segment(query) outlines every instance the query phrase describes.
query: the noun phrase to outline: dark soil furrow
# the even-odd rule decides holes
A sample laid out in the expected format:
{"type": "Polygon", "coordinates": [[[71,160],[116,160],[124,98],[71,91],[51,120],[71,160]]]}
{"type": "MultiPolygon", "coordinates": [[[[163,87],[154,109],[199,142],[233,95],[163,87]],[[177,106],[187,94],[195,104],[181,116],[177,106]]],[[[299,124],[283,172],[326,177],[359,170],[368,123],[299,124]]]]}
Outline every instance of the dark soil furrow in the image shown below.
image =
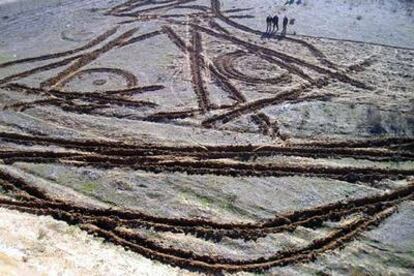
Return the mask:
{"type": "MultiPolygon", "coordinates": [[[[168,4],[152,7],[133,12],[125,13],[119,12],[115,14],[111,14],[113,15],[120,16],[133,17],[138,16],[141,14],[142,14],[155,11],[162,9],[167,9],[175,7],[179,5],[187,4],[188,3],[194,2],[197,0],[182,0],[170,1],[168,0],[164,2],[168,4]]],[[[134,9],[133,7],[131,8],[126,9],[126,11],[134,9]]]]}
{"type": "MultiPolygon", "coordinates": [[[[220,0],[211,0],[211,8],[213,12],[217,17],[219,19],[231,26],[240,30],[258,35],[263,35],[263,32],[256,30],[254,30],[248,27],[238,23],[225,16],[221,11],[220,6],[220,0]]],[[[336,66],[330,61],[327,58],[321,51],[311,44],[299,39],[284,36],[283,39],[296,43],[298,43],[305,47],[309,49],[312,54],[323,64],[331,68],[336,68],[336,66]]]]}
{"type": "Polygon", "coordinates": [[[77,55],[62,60],[57,62],[51,63],[28,70],[9,76],[2,79],[0,79],[0,85],[2,85],[6,83],[18,80],[32,75],[38,73],[58,68],[67,65],[73,61],[74,61],[81,58],[81,55],[77,55]]]}
{"type": "Polygon", "coordinates": [[[106,44],[100,48],[88,53],[82,54],[79,60],[75,62],[67,68],[57,74],[57,75],[46,80],[41,83],[41,88],[58,87],[63,82],[77,72],[79,69],[95,60],[100,56],[116,47],[121,45],[131,37],[137,30],[137,28],[132,28],[106,44]]]}
{"type": "MultiPolygon", "coordinates": [[[[16,209],[39,214],[51,214],[56,219],[63,220],[71,224],[80,224],[81,228],[91,233],[100,235],[109,241],[128,248],[147,257],[165,262],[185,268],[194,268],[209,271],[260,271],[268,269],[274,266],[285,265],[289,263],[302,262],[306,260],[312,260],[319,254],[342,246],[368,227],[372,225],[376,225],[397,210],[394,206],[386,209],[380,207],[373,211],[372,217],[368,216],[341,226],[338,230],[333,231],[325,237],[317,240],[313,240],[309,245],[303,248],[278,252],[274,255],[266,258],[262,257],[257,259],[249,260],[242,260],[226,259],[207,255],[201,256],[188,251],[172,248],[164,248],[153,242],[138,235],[135,235],[128,231],[117,229],[113,229],[113,225],[99,223],[101,227],[91,224],[85,224],[81,216],[63,211],[57,213],[52,210],[44,212],[17,206],[16,209]]],[[[7,200],[0,199],[0,205],[7,207],[7,200]]]]}
{"type": "Polygon", "coordinates": [[[110,15],[114,13],[116,13],[120,10],[126,9],[127,8],[135,4],[136,3],[146,2],[150,0],[129,0],[125,2],[114,6],[109,9],[110,10],[106,12],[105,15],[110,15]]]}
{"type": "Polygon", "coordinates": [[[201,34],[192,28],[191,33],[191,39],[193,51],[189,52],[190,60],[191,70],[193,86],[194,91],[197,95],[199,107],[203,113],[208,112],[211,108],[211,104],[209,98],[209,94],[207,90],[205,85],[205,81],[203,76],[202,69],[206,69],[205,62],[201,54],[202,52],[202,47],[201,34]]]}
{"type": "Polygon", "coordinates": [[[40,61],[62,57],[74,54],[91,48],[97,45],[112,35],[117,31],[118,27],[116,27],[107,31],[101,35],[92,40],[83,46],[75,49],[62,52],[35,57],[22,59],[8,62],[1,64],[0,65],[0,69],[18,64],[35,62],[40,61]]]}
{"type": "Polygon", "coordinates": [[[225,54],[220,56],[215,59],[215,64],[220,73],[228,77],[229,78],[236,79],[240,81],[252,84],[278,84],[285,81],[289,81],[290,79],[285,73],[280,76],[275,78],[268,78],[268,79],[253,77],[247,75],[239,71],[235,66],[236,62],[235,62],[238,58],[246,56],[246,53],[242,51],[237,51],[231,53],[225,54]]]}
{"type": "Polygon", "coordinates": [[[22,112],[27,109],[30,108],[34,107],[38,105],[44,106],[45,105],[61,105],[63,102],[63,100],[55,98],[50,98],[46,99],[38,100],[27,102],[21,102],[14,104],[5,106],[2,110],[13,109],[17,111],[22,112]]]}
{"type": "Polygon", "coordinates": [[[119,47],[123,47],[128,45],[133,44],[137,42],[143,41],[150,38],[155,37],[159,35],[163,34],[163,31],[157,30],[159,31],[155,31],[134,37],[122,43],[119,47]]]}
{"type": "Polygon", "coordinates": [[[229,93],[231,99],[233,99],[238,102],[240,103],[242,102],[246,102],[247,100],[243,94],[234,86],[228,78],[218,71],[214,65],[210,64],[209,65],[209,69],[212,74],[218,82],[219,87],[221,87],[225,92],[229,93]]]}
{"type": "Polygon", "coordinates": [[[414,144],[414,137],[386,137],[384,138],[365,139],[361,139],[342,141],[332,141],[312,142],[300,144],[300,146],[307,147],[315,147],[322,146],[328,148],[335,148],[348,147],[353,148],[376,147],[392,147],[404,144],[414,144]]]}
{"type": "MultiPolygon", "coordinates": [[[[124,167],[158,173],[161,172],[185,172],[188,174],[196,174],[201,175],[208,174],[228,176],[236,177],[245,176],[251,177],[256,176],[267,177],[271,176],[275,177],[300,175],[305,176],[326,177],[351,182],[363,181],[364,182],[370,182],[387,178],[392,178],[397,179],[414,175],[414,170],[404,169],[397,169],[370,167],[343,167],[312,165],[301,165],[266,163],[249,163],[232,161],[228,162],[217,160],[190,160],[186,159],[180,160],[175,156],[136,156],[124,157],[107,156],[92,154],[77,156],[55,158],[55,162],[59,163],[77,165],[88,165],[100,168],[105,168],[124,167]]],[[[20,161],[44,163],[49,163],[54,157],[47,157],[44,161],[43,157],[36,157],[24,158],[17,159],[20,161]]],[[[5,162],[11,162],[14,158],[4,158],[5,162]]]]}
{"type": "Polygon", "coordinates": [[[261,109],[265,107],[282,103],[288,100],[293,100],[301,95],[308,89],[314,86],[313,84],[304,84],[297,88],[282,92],[277,95],[273,97],[268,98],[264,98],[239,105],[234,109],[222,114],[215,115],[203,121],[202,125],[206,127],[210,127],[218,123],[224,124],[232,120],[241,116],[261,109]]]}
{"type": "Polygon", "coordinates": [[[192,46],[186,44],[171,27],[166,26],[162,26],[162,30],[166,33],[169,39],[184,53],[193,52],[194,50],[192,46]]]}
{"type": "Polygon", "coordinates": [[[230,41],[237,45],[241,46],[252,52],[272,57],[277,58],[287,63],[293,63],[307,68],[330,77],[331,78],[336,79],[342,82],[347,83],[358,88],[365,89],[373,89],[365,84],[359,81],[352,79],[348,76],[343,73],[336,71],[332,71],[328,69],[321,67],[295,57],[274,50],[259,46],[249,42],[240,39],[234,36],[216,32],[204,27],[193,24],[189,24],[199,30],[215,37],[230,41]]]}
{"type": "MultiPolygon", "coordinates": [[[[385,169],[381,169],[373,167],[365,168],[345,167],[341,168],[337,167],[307,166],[300,166],[296,167],[290,166],[281,166],[249,164],[241,163],[233,164],[229,164],[221,162],[213,162],[209,161],[205,162],[179,161],[166,161],[162,162],[139,164],[129,164],[125,166],[141,170],[158,173],[165,172],[184,172],[188,174],[203,175],[207,174],[238,177],[244,176],[247,177],[270,177],[295,176],[300,175],[302,176],[327,178],[340,180],[354,183],[359,181],[372,183],[371,182],[384,179],[399,179],[414,175],[414,170],[385,169]]],[[[117,165],[108,163],[102,164],[92,162],[88,162],[83,165],[88,165],[106,168],[112,168],[117,165]]]]}
{"type": "Polygon", "coordinates": [[[161,85],[154,85],[139,87],[135,87],[124,89],[116,90],[112,90],[97,92],[88,91],[84,92],[73,91],[49,90],[38,88],[29,87],[23,84],[12,83],[5,86],[1,88],[6,89],[13,91],[19,91],[32,94],[40,94],[49,96],[54,95],[64,96],[76,98],[87,96],[97,96],[124,95],[129,95],[138,94],[142,93],[147,92],[157,91],[166,88],[161,85]]]}
{"type": "Polygon", "coordinates": [[[190,110],[171,112],[161,112],[150,115],[144,118],[143,120],[147,121],[158,122],[174,120],[179,119],[183,119],[191,117],[200,112],[200,110],[196,109],[192,110],[190,110]]]}
{"type": "Polygon", "coordinates": [[[394,150],[375,148],[379,144],[384,146],[389,144],[393,145],[406,142],[406,138],[395,138],[391,140],[366,140],[355,143],[351,141],[338,142],[334,144],[328,142],[313,146],[312,144],[302,145],[280,146],[267,145],[223,146],[217,146],[203,145],[203,147],[195,146],[177,146],[179,147],[156,145],[146,145],[126,144],[118,141],[114,142],[101,141],[88,139],[88,140],[65,139],[55,137],[39,136],[7,132],[0,132],[0,138],[6,141],[25,144],[46,145],[53,145],[83,150],[88,149],[93,152],[107,155],[124,156],[143,155],[141,156],[162,155],[173,155],[179,157],[195,157],[203,159],[236,158],[247,160],[259,156],[287,155],[317,158],[338,158],[349,157],[359,159],[386,160],[414,160],[414,154],[408,151],[394,150]],[[368,147],[368,148],[362,148],[361,143],[368,147]],[[369,148],[372,144],[374,148],[369,148]]]}
{"type": "MultiPolygon", "coordinates": [[[[112,8],[111,9],[108,13],[108,14],[115,15],[119,13],[131,11],[136,8],[137,8],[149,5],[154,3],[154,1],[152,0],[138,0],[140,1],[134,0],[136,1],[129,1],[124,4],[118,5],[112,8]]],[[[174,0],[169,0],[166,2],[171,2],[174,0]]]]}
{"type": "Polygon", "coordinates": [[[102,67],[100,68],[91,68],[83,70],[71,75],[63,81],[62,81],[60,85],[63,86],[74,78],[76,77],[80,77],[80,79],[83,75],[87,75],[91,73],[110,73],[118,75],[124,78],[126,82],[128,88],[129,88],[137,86],[138,81],[135,75],[125,70],[117,68],[106,68],[102,67]]]}
{"type": "Polygon", "coordinates": [[[222,33],[228,34],[229,36],[230,32],[228,30],[223,27],[213,20],[210,20],[209,22],[209,26],[213,29],[214,29],[222,33]]]}
{"type": "MultiPolygon", "coordinates": [[[[163,263],[209,274],[219,274],[245,271],[262,273],[274,267],[313,261],[322,254],[341,248],[364,232],[377,226],[396,211],[401,203],[414,199],[414,169],[410,165],[414,158],[414,137],[386,137],[356,140],[323,140],[319,136],[311,140],[285,134],[282,122],[268,116],[262,109],[274,105],[329,99],[346,86],[357,94],[362,91],[369,94],[360,96],[369,99],[375,81],[363,74],[363,81],[355,78],[376,60],[369,58],[349,66],[334,64],[314,45],[295,36],[286,36],[286,31],[269,39],[287,40],[278,47],[266,47],[269,41],[253,39],[252,35],[263,35],[260,31],[236,22],[232,18],[250,18],[250,14],[234,14],[248,9],[234,8],[222,11],[220,0],[211,0],[209,8],[193,0],[124,0],[121,4],[105,9],[105,15],[121,17],[112,22],[126,28],[125,24],[159,26],[155,31],[137,35],[137,28],[132,28],[113,38],[120,26],[111,29],[75,49],[0,64],[0,69],[34,62],[30,69],[0,79],[0,88],[7,100],[16,99],[3,105],[4,109],[15,108],[7,113],[34,107],[26,116],[36,116],[23,124],[22,118],[5,114],[5,127],[19,132],[0,131],[0,170],[0,207],[53,218],[76,226],[107,241],[163,263]],[[204,208],[187,210],[171,216],[170,208],[177,209],[181,196],[155,210],[147,209],[155,197],[148,193],[143,206],[130,209],[126,200],[138,192],[119,183],[118,174],[123,180],[129,172],[145,173],[145,191],[155,190],[171,173],[177,176],[165,181],[176,181],[184,174],[203,180],[198,175],[211,175],[222,179],[216,183],[219,191],[226,180],[246,178],[247,183],[259,187],[259,177],[269,185],[310,180],[339,187],[333,198],[328,195],[321,195],[326,202],[318,206],[305,201],[307,208],[290,206],[290,211],[277,212],[275,206],[242,206],[247,203],[225,196],[226,206],[220,201],[210,207],[222,210],[199,215],[204,208]],[[132,71],[108,67],[83,69],[114,49],[130,51],[137,43],[164,34],[174,44],[182,52],[191,72],[191,84],[198,104],[197,108],[184,108],[189,99],[185,88],[177,95],[184,96],[179,103],[166,101],[167,109],[149,109],[159,106],[154,102],[137,99],[131,95],[164,89],[162,85],[138,87],[138,80],[132,71]],[[107,177],[99,190],[66,193],[61,185],[67,169],[76,174],[82,183],[84,177],[96,179],[85,168],[97,169],[107,177]],[[101,91],[64,91],[75,81],[94,75],[108,73],[127,88],[117,90],[101,91]],[[171,141],[157,143],[149,133],[164,123],[173,124],[172,132],[188,127],[177,146],[171,141]],[[111,126],[117,119],[95,125],[98,129],[87,130],[98,119],[104,117],[135,120],[133,128],[145,128],[144,132],[124,131],[114,134],[118,126],[111,126]],[[111,185],[127,193],[120,198],[123,207],[98,203],[111,185]],[[10,82],[57,68],[38,88],[10,82]],[[237,144],[263,135],[282,138],[267,145],[237,144]],[[376,189],[347,192],[342,185],[349,183],[371,186],[376,189]],[[272,248],[265,244],[278,236],[288,240],[281,249],[272,248]],[[278,50],[293,46],[290,51],[305,50],[308,59],[278,50]],[[39,62],[57,58],[61,60],[33,68],[39,62]],[[251,219],[229,220],[238,212],[251,219]],[[209,91],[212,81],[225,95],[218,95],[216,89],[209,91]],[[204,52],[203,44],[220,47],[204,52]],[[41,107],[46,105],[55,106],[50,114],[41,107]],[[68,112],[93,115],[70,117],[68,112]],[[83,193],[96,198],[97,202],[83,198],[83,193]],[[201,135],[204,141],[213,141],[211,145],[198,143],[201,135]],[[258,127],[246,128],[244,124],[253,122],[258,127]],[[222,144],[234,137],[234,144],[222,144]],[[216,216],[224,210],[227,218],[216,216]],[[257,75],[267,68],[270,74],[257,75]],[[50,125],[46,117],[55,115],[50,125]],[[50,169],[59,175],[50,177],[50,169]],[[328,85],[333,84],[329,89],[317,89],[328,85]],[[221,126],[233,120],[232,126],[221,126]],[[49,169],[39,171],[37,165],[49,169]],[[91,133],[101,138],[89,138],[91,133]],[[162,181],[151,182],[158,176],[162,181]],[[251,213],[258,208],[264,212],[251,213]],[[84,118],[95,118],[87,123],[84,118]],[[71,131],[80,126],[80,132],[71,131]],[[245,132],[241,137],[232,136],[245,132]]],[[[389,58],[408,62],[413,58],[397,51],[389,58]]],[[[139,75],[156,70],[160,65],[170,70],[167,64],[156,62],[139,75]]],[[[399,79],[388,87],[406,91],[399,79]]],[[[326,46],[332,56],[335,45],[326,46]]],[[[93,84],[99,86],[107,82],[100,79],[93,84]]],[[[113,67],[124,63],[115,59],[113,67]]],[[[402,81],[409,75],[399,73],[402,81]]],[[[294,194],[300,197],[296,188],[294,194]]]]}
{"type": "Polygon", "coordinates": [[[97,217],[112,217],[122,220],[141,220],[145,222],[150,222],[158,224],[165,224],[170,226],[197,227],[205,227],[220,230],[227,230],[252,231],[264,229],[270,232],[289,229],[289,227],[301,225],[304,226],[310,226],[315,225],[315,222],[338,218],[360,211],[369,212],[373,207],[378,208],[382,206],[388,206],[394,202],[398,202],[407,198],[411,198],[414,193],[414,182],[390,192],[346,201],[340,201],[329,204],[298,211],[276,214],[274,219],[270,219],[260,222],[254,224],[250,223],[241,224],[229,223],[217,223],[210,221],[197,219],[173,218],[166,218],[150,216],[140,212],[128,210],[104,209],[94,209],[77,206],[71,203],[55,201],[46,196],[44,192],[20,178],[17,178],[2,170],[0,173],[0,178],[14,186],[18,189],[26,192],[40,199],[39,201],[33,202],[16,202],[5,199],[0,201],[1,204],[9,204],[24,207],[46,209],[55,209],[68,212],[76,212],[86,216],[97,217]]]}
{"type": "Polygon", "coordinates": [[[29,184],[25,179],[18,177],[13,176],[9,173],[2,169],[0,169],[0,179],[9,184],[10,185],[14,185],[15,189],[20,190],[25,192],[31,196],[44,200],[51,200],[51,199],[44,191],[40,189],[36,186],[32,184],[29,184]]]}

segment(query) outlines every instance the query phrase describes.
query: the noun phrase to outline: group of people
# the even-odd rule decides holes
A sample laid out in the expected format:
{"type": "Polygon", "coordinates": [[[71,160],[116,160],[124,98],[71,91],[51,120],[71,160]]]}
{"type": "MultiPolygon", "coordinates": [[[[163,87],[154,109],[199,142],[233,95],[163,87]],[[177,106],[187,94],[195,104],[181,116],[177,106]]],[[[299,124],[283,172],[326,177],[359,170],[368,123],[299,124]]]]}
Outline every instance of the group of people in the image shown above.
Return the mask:
{"type": "MultiPolygon", "coordinates": [[[[294,4],[295,0],[287,0],[284,5],[290,5],[294,4]]],[[[297,0],[296,4],[298,5],[302,4],[302,0],[297,0]]]]}
{"type": "MultiPolygon", "coordinates": [[[[279,18],[277,15],[273,16],[273,17],[269,15],[266,19],[267,26],[266,33],[268,35],[270,35],[278,31],[279,29],[279,18]]],[[[285,16],[284,16],[282,24],[283,28],[282,30],[282,34],[286,33],[287,26],[289,21],[287,17],[285,16]]]]}

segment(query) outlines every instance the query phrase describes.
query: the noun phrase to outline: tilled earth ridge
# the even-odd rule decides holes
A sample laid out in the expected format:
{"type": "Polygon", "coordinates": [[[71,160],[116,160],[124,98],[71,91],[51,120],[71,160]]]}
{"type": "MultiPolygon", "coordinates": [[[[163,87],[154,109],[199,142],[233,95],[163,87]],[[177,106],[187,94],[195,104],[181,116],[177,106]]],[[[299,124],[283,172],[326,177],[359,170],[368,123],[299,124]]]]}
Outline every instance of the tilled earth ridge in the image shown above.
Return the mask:
{"type": "MultiPolygon", "coordinates": [[[[69,1],[61,6],[74,11],[75,17],[90,12],[83,28],[73,24],[45,35],[51,47],[33,46],[37,55],[23,54],[0,63],[0,94],[2,110],[0,114],[0,207],[41,216],[48,215],[151,259],[189,271],[205,273],[350,273],[381,273],[385,267],[395,273],[410,273],[413,259],[410,247],[414,241],[412,226],[414,184],[413,69],[414,51],[408,48],[356,41],[294,35],[290,29],[266,37],[252,25],[247,24],[255,13],[252,7],[229,7],[226,1],[177,0],[153,1],[130,0],[107,3],[89,1],[80,6],[69,1]],[[399,226],[399,233],[393,236],[391,229],[399,226]]],[[[15,52],[30,45],[16,45],[15,52]]]]}

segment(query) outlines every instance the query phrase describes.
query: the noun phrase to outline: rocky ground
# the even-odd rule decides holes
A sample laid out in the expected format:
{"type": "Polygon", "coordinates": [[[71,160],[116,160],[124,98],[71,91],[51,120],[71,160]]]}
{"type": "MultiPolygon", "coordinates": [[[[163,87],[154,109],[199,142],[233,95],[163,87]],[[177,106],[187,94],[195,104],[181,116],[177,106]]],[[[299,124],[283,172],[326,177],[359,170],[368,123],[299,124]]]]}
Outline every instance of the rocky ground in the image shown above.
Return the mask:
{"type": "Polygon", "coordinates": [[[0,273],[10,274],[97,275],[236,273],[241,275],[254,273],[294,275],[313,274],[412,274],[414,270],[413,196],[414,192],[414,57],[412,25],[413,2],[407,1],[290,1],[261,1],[256,6],[250,1],[188,0],[147,1],[58,1],[5,1],[0,7],[0,207],[0,273]],[[280,15],[279,30],[271,34],[264,34],[267,13],[280,15]],[[282,19],[286,15],[290,20],[283,30],[282,19]]]}

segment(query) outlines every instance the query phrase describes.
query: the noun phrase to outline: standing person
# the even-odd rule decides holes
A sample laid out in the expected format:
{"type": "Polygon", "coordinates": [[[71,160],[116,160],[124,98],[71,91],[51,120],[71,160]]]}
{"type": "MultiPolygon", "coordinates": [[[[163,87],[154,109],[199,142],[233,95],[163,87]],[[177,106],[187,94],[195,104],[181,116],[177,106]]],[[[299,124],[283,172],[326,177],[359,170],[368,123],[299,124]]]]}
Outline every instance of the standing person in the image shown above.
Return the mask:
{"type": "Polygon", "coordinates": [[[270,33],[272,25],[272,18],[269,14],[268,17],[267,16],[266,21],[267,25],[266,34],[270,33]]]}
{"type": "Polygon", "coordinates": [[[273,28],[273,33],[275,30],[276,27],[276,33],[279,29],[278,23],[279,19],[277,15],[276,15],[272,18],[273,28]]]}
{"type": "Polygon", "coordinates": [[[288,19],[285,15],[284,17],[283,22],[283,31],[286,32],[287,27],[288,23],[288,19]]]}

